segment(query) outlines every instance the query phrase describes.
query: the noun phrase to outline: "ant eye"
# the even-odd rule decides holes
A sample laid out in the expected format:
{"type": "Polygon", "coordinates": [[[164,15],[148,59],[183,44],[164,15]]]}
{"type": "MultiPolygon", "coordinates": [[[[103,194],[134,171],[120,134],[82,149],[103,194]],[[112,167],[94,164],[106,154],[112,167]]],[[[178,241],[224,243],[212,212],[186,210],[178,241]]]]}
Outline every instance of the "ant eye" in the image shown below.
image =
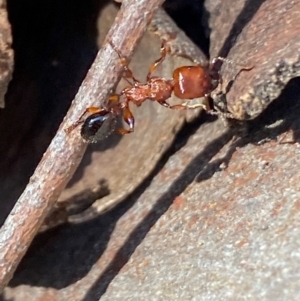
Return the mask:
{"type": "Polygon", "coordinates": [[[115,115],[110,112],[106,110],[101,110],[100,112],[96,113],[93,114],[88,117],[87,117],[82,126],[81,131],[81,135],[85,141],[92,143],[95,143],[104,139],[108,137],[115,129],[116,123],[116,119],[115,115]]]}

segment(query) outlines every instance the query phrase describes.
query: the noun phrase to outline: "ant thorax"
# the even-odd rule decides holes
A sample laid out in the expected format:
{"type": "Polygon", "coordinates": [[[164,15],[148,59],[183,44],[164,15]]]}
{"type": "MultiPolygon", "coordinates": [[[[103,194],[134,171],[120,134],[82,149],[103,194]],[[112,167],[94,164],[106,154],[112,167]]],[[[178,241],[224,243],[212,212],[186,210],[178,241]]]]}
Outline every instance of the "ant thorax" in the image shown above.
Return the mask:
{"type": "Polygon", "coordinates": [[[158,101],[165,100],[171,97],[173,90],[173,81],[162,79],[164,78],[159,78],[153,77],[148,81],[149,91],[149,99],[154,101],[158,101]]]}

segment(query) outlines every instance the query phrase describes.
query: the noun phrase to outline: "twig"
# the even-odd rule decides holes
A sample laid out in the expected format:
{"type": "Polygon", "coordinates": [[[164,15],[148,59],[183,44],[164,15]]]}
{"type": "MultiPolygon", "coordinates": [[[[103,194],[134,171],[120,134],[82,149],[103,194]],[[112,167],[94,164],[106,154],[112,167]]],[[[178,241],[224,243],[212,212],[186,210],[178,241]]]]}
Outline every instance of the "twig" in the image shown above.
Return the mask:
{"type": "Polygon", "coordinates": [[[114,45],[119,49],[124,57],[128,58],[132,53],[134,47],[142,36],[145,29],[158,7],[162,4],[163,0],[124,0],[114,24],[108,34],[104,43],[80,88],[67,115],[40,162],[24,191],[6,220],[0,232],[0,286],[1,292],[12,277],[17,266],[26,252],[31,242],[38,231],[44,219],[51,210],[54,204],[79,164],[85,150],[85,145],[76,130],[67,135],[64,130],[82,114],[86,107],[104,104],[109,93],[120,77],[122,69],[119,58],[108,42],[112,40],[114,45]]]}
{"type": "MultiPolygon", "coordinates": [[[[170,46],[172,55],[177,56],[184,57],[194,61],[200,62],[204,65],[207,64],[207,58],[203,53],[186,35],[167,14],[161,7],[153,18],[148,27],[148,31],[152,34],[158,35],[160,39],[165,41],[170,46]]],[[[53,216],[62,216],[61,219],[49,217],[50,223],[46,227],[52,227],[67,221],[71,223],[81,223],[85,221],[93,219],[111,209],[124,200],[124,198],[137,186],[131,185],[127,185],[127,187],[122,187],[122,193],[115,194],[111,193],[105,198],[102,196],[97,199],[93,198],[93,203],[86,210],[75,213],[77,215],[67,214],[69,207],[74,207],[74,197],[71,202],[63,201],[62,206],[57,208],[57,210],[53,212],[53,216]],[[53,219],[56,223],[52,224],[53,219]]],[[[192,112],[187,112],[186,114],[189,120],[193,120],[197,115],[198,117],[199,110],[189,110],[192,112]]],[[[143,179],[142,175],[139,179],[143,179]]],[[[88,195],[85,199],[89,199],[88,195]]],[[[178,60],[176,64],[180,61],[178,60]]],[[[191,61],[187,63],[191,63],[191,61]]]]}

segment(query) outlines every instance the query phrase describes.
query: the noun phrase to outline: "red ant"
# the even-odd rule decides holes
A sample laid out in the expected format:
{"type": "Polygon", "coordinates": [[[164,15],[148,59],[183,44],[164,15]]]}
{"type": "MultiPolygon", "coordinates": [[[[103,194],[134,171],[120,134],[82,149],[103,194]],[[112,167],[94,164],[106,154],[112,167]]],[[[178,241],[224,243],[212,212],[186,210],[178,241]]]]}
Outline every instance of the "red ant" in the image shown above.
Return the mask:
{"type": "Polygon", "coordinates": [[[203,66],[199,65],[191,66],[182,66],[174,70],[172,79],[166,79],[151,75],[165,59],[167,54],[171,52],[164,41],[161,48],[161,57],[150,66],[146,79],[146,83],[142,83],[135,78],[126,61],[115,48],[111,43],[111,45],[115,50],[119,56],[124,69],[124,77],[130,84],[130,85],[122,90],[119,94],[115,94],[109,97],[107,107],[93,107],[87,108],[78,121],[68,128],[66,132],[69,132],[82,123],[81,134],[84,139],[89,142],[97,142],[108,136],[111,132],[115,130],[116,116],[122,112],[124,121],[128,124],[129,128],[118,128],[117,131],[121,134],[128,134],[134,131],[134,117],[129,107],[129,103],[131,102],[140,107],[144,101],[148,100],[155,101],[165,107],[172,109],[193,109],[202,107],[212,114],[219,114],[216,112],[209,110],[205,104],[198,104],[190,105],[189,100],[203,97],[207,98],[212,91],[217,87],[220,81],[220,77],[219,73],[220,67],[220,62],[227,61],[226,59],[220,57],[213,59],[209,66],[203,66]],[[170,98],[173,92],[178,99],[186,99],[187,101],[181,104],[171,105],[165,101],[170,98]],[[82,119],[87,112],[92,114],[85,119],[82,119]],[[132,79],[133,83],[129,82],[128,79],[132,79]],[[124,96],[123,100],[120,99],[124,96]]]}

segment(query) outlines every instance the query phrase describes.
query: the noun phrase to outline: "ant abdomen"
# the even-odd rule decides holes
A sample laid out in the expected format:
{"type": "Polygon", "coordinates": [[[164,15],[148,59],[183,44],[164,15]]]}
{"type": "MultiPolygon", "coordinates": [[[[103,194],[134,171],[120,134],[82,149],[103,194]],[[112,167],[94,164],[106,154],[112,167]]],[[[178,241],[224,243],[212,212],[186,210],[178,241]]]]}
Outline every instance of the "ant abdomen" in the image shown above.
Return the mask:
{"type": "Polygon", "coordinates": [[[185,66],[175,69],[173,73],[174,87],[173,89],[175,96],[181,99],[192,99],[200,97],[204,97],[207,93],[211,91],[212,87],[212,81],[210,75],[208,71],[205,67],[199,65],[195,66],[185,66]]]}
{"type": "Polygon", "coordinates": [[[83,139],[90,143],[95,143],[100,141],[106,138],[115,130],[116,124],[116,115],[109,111],[105,110],[101,110],[100,112],[94,113],[87,117],[84,122],[81,128],[81,135],[83,139]]]}

